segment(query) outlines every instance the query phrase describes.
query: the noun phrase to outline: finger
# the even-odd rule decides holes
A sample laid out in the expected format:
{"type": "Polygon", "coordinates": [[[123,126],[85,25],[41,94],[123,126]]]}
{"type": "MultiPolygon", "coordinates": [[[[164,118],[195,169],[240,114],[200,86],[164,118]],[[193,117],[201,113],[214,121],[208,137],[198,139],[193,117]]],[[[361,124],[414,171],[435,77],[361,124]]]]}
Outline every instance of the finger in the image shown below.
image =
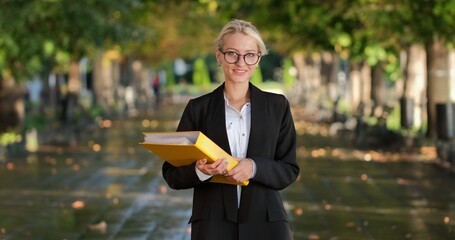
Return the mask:
{"type": "Polygon", "coordinates": [[[222,162],[224,161],[219,161],[219,163],[217,159],[216,165],[212,165],[212,166],[214,170],[219,172],[220,174],[223,173],[224,170],[226,170],[226,165],[222,162]]]}
{"type": "Polygon", "coordinates": [[[216,167],[220,167],[221,165],[221,167],[227,163],[226,159],[224,158],[220,159],[219,159],[214,162],[214,166],[216,167]]]}
{"type": "Polygon", "coordinates": [[[206,164],[207,160],[206,162],[206,159],[201,159],[199,160],[195,163],[199,166],[203,166],[202,165],[206,164]]]}

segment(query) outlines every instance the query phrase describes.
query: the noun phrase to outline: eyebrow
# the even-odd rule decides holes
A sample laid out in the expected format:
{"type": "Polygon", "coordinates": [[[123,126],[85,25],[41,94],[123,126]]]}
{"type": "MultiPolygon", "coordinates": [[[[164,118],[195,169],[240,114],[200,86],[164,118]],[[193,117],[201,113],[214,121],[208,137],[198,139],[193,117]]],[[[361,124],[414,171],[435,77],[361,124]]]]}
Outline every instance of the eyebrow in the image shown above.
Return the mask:
{"type": "MultiPolygon", "coordinates": [[[[225,49],[224,50],[225,51],[229,51],[242,52],[238,50],[239,49],[231,48],[227,48],[225,49]]],[[[260,52],[259,50],[255,51],[257,50],[246,50],[247,53],[258,53],[260,52]]],[[[220,49],[222,52],[223,50],[224,49],[220,49]]]]}

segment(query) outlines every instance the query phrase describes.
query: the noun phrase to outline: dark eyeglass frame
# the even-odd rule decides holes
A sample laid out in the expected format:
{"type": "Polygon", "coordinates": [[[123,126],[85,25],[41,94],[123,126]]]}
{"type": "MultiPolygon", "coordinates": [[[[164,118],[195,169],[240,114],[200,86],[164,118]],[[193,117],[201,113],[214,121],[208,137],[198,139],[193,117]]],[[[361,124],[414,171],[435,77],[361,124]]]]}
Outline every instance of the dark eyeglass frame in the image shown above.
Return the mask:
{"type": "Polygon", "coordinates": [[[245,63],[245,64],[249,66],[257,64],[261,58],[262,57],[261,52],[257,53],[249,53],[243,54],[243,55],[238,53],[234,51],[222,51],[221,49],[217,49],[224,55],[224,59],[227,63],[232,64],[236,64],[242,56],[245,63]],[[246,58],[247,55],[252,55],[250,54],[255,55],[258,57],[256,62],[254,63],[247,63],[246,58]],[[228,53],[233,53],[237,56],[235,61],[233,62],[231,62],[226,59],[226,54],[228,53]]]}

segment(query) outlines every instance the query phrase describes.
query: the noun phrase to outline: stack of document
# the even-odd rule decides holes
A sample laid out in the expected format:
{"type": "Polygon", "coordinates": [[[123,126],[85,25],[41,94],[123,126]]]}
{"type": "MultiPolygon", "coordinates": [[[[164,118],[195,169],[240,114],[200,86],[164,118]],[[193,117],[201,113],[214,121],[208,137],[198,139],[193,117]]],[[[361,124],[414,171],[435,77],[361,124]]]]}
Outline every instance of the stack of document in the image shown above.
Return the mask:
{"type": "MultiPolygon", "coordinates": [[[[144,132],[144,142],[139,144],[158,156],[163,160],[177,167],[190,165],[194,162],[201,159],[206,159],[209,163],[221,158],[225,158],[228,162],[227,169],[230,170],[238,164],[237,160],[227,153],[220,147],[200,131],[188,131],[184,132],[144,132]]],[[[233,184],[246,186],[250,182],[247,180],[241,183],[233,182],[221,175],[216,175],[211,178],[210,182],[233,184]]]]}

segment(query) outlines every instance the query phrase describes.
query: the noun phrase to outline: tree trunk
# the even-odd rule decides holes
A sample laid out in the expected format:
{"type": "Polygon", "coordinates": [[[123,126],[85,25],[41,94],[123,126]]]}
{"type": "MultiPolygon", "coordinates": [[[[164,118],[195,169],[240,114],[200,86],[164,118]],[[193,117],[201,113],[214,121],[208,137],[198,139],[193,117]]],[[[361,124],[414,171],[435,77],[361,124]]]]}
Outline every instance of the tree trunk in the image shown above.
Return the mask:
{"type": "Polygon", "coordinates": [[[423,116],[424,110],[423,105],[425,101],[426,91],[425,93],[426,81],[426,61],[425,63],[426,56],[425,49],[421,45],[415,44],[407,48],[406,48],[404,72],[404,81],[403,86],[402,99],[409,103],[413,102],[412,103],[412,108],[408,114],[412,114],[409,116],[400,116],[403,118],[408,118],[413,120],[406,121],[410,124],[417,127],[422,127],[424,114],[423,116]]]}
{"type": "Polygon", "coordinates": [[[371,92],[371,99],[373,102],[372,114],[376,117],[378,117],[382,116],[385,104],[386,94],[386,86],[383,67],[383,62],[378,62],[374,67],[373,69],[371,81],[372,85],[371,92]]]}
{"type": "Polygon", "coordinates": [[[350,65],[349,75],[350,101],[352,110],[356,112],[360,104],[362,107],[367,108],[371,100],[371,69],[369,65],[365,62],[358,63],[354,62],[350,65]]]}
{"type": "Polygon", "coordinates": [[[65,120],[67,121],[72,119],[73,114],[75,110],[78,106],[78,97],[80,92],[81,86],[81,80],[80,75],[79,62],[75,60],[74,60],[70,63],[70,67],[68,77],[68,92],[66,104],[68,105],[64,108],[66,110],[65,115],[65,120]]]}
{"type": "Polygon", "coordinates": [[[23,123],[25,115],[25,108],[24,95],[25,93],[23,88],[19,87],[15,84],[15,80],[11,77],[7,77],[2,80],[0,88],[0,134],[6,131],[17,129],[23,123]]]}
{"type": "Polygon", "coordinates": [[[371,111],[371,99],[372,83],[371,76],[372,78],[371,70],[371,66],[365,61],[361,63],[360,75],[362,84],[361,93],[361,97],[362,101],[365,105],[365,107],[367,111],[371,111]]]}
{"type": "Polygon", "coordinates": [[[361,67],[361,65],[362,64],[353,62],[350,66],[349,75],[349,87],[351,108],[352,111],[356,111],[359,105],[362,101],[361,93],[362,91],[362,84],[360,71],[361,67]]]}
{"type": "Polygon", "coordinates": [[[297,81],[296,86],[294,89],[293,96],[294,94],[293,101],[294,103],[299,104],[304,103],[306,99],[306,86],[305,79],[306,81],[305,73],[306,65],[305,61],[305,57],[303,53],[297,53],[293,54],[293,61],[297,70],[297,81]]]}
{"type": "Polygon", "coordinates": [[[106,58],[104,52],[99,51],[96,55],[94,64],[93,77],[93,81],[94,97],[95,103],[108,113],[110,107],[112,107],[114,103],[114,93],[112,80],[113,80],[110,60],[106,58]]]}
{"type": "Polygon", "coordinates": [[[322,52],[321,75],[321,81],[323,86],[326,87],[327,94],[323,94],[329,97],[332,102],[335,102],[341,94],[338,90],[339,85],[337,75],[339,71],[339,58],[335,52],[322,52]]]}
{"type": "Polygon", "coordinates": [[[450,91],[448,64],[448,51],[443,40],[437,39],[426,44],[427,58],[427,117],[428,121],[427,136],[429,138],[435,138],[437,135],[437,131],[436,104],[441,103],[448,103],[451,89],[450,91]]]}

